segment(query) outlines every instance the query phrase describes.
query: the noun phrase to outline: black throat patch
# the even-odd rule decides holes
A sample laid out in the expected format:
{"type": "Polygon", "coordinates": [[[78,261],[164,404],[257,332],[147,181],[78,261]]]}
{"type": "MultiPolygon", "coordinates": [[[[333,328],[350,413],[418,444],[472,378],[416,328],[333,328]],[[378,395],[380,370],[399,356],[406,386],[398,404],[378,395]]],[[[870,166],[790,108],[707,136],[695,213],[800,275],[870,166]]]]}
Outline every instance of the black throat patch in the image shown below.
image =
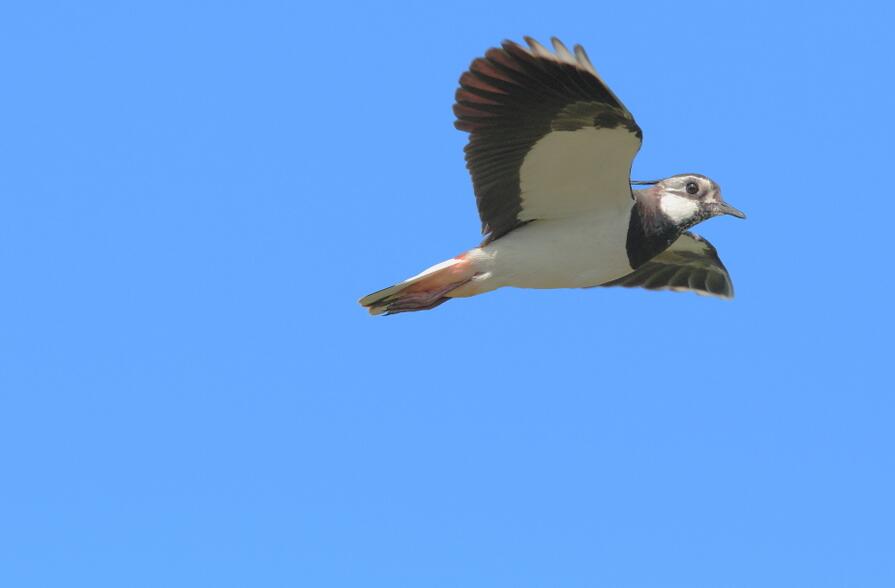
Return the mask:
{"type": "Polygon", "coordinates": [[[627,236],[626,247],[629,263],[633,269],[637,269],[670,246],[680,235],[683,229],[672,222],[658,209],[658,201],[644,194],[650,192],[647,190],[636,194],[635,198],[636,202],[632,208],[627,236]]]}

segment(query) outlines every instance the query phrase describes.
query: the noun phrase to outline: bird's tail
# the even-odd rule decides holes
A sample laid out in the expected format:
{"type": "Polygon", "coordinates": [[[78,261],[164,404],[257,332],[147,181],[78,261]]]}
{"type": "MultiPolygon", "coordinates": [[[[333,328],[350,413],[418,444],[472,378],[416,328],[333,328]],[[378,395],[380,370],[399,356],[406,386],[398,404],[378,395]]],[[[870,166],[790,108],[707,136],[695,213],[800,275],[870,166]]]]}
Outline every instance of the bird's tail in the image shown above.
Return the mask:
{"type": "Polygon", "coordinates": [[[367,308],[372,315],[391,314],[432,309],[450,299],[449,293],[472,280],[476,271],[463,255],[437,264],[417,275],[394,285],[368,295],[358,300],[361,305],[367,308]]]}

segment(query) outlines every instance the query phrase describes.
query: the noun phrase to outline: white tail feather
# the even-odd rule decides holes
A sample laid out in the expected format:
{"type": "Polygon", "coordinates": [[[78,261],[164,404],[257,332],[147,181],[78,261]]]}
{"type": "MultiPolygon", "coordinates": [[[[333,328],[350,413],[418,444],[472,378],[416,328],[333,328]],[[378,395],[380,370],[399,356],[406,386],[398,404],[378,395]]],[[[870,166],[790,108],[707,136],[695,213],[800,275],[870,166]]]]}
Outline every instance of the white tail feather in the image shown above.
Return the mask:
{"type": "Polygon", "coordinates": [[[387,288],[372,293],[360,299],[359,303],[368,309],[370,314],[377,315],[430,309],[448,300],[446,295],[452,290],[470,281],[472,274],[469,263],[461,256],[437,264],[414,276],[387,288]]]}

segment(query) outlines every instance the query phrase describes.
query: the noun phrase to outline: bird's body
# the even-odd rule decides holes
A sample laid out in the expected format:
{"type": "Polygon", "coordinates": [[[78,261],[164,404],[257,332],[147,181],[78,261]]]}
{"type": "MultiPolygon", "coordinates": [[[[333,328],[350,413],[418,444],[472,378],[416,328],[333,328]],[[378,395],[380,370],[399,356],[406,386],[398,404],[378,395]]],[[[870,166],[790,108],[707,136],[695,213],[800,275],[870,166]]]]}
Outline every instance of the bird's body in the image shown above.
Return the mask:
{"type": "Polygon", "coordinates": [[[360,299],[372,314],[394,313],[433,308],[451,298],[472,296],[507,286],[526,288],[574,288],[615,285],[691,291],[723,297],[733,296],[729,277],[712,246],[686,230],[700,221],[722,214],[744,215],[724,202],[717,184],[699,174],[684,174],[649,183],[651,188],[633,191],[629,175],[632,161],[640,146],[642,133],[627,110],[598,77],[582,48],[576,46],[574,55],[554,38],[555,54],[528,38],[529,50],[510,42],[476,60],[461,78],[455,107],[458,128],[472,133],[466,151],[486,240],[481,245],[400,283],[360,299]]]}
{"type": "MultiPolygon", "coordinates": [[[[630,214],[630,207],[615,214],[591,213],[569,218],[551,219],[526,224],[501,238],[467,252],[466,256],[475,267],[481,278],[473,281],[476,294],[507,286],[526,288],[575,288],[596,286],[621,277],[633,271],[626,253],[627,225],[630,214]]],[[[453,296],[463,296],[462,289],[453,296]]]]}

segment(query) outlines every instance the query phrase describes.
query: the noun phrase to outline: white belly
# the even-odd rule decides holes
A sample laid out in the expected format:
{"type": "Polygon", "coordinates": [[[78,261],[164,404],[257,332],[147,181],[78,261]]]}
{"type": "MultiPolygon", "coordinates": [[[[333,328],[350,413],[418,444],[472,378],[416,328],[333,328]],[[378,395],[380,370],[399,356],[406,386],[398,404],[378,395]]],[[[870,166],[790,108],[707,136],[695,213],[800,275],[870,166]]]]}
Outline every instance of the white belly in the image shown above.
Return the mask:
{"type": "Polygon", "coordinates": [[[596,286],[621,277],[631,272],[626,249],[626,245],[630,208],[612,215],[603,210],[600,214],[582,215],[574,218],[534,221],[471,253],[481,277],[474,286],[477,293],[505,286],[529,288],[570,288],[596,286]]]}

